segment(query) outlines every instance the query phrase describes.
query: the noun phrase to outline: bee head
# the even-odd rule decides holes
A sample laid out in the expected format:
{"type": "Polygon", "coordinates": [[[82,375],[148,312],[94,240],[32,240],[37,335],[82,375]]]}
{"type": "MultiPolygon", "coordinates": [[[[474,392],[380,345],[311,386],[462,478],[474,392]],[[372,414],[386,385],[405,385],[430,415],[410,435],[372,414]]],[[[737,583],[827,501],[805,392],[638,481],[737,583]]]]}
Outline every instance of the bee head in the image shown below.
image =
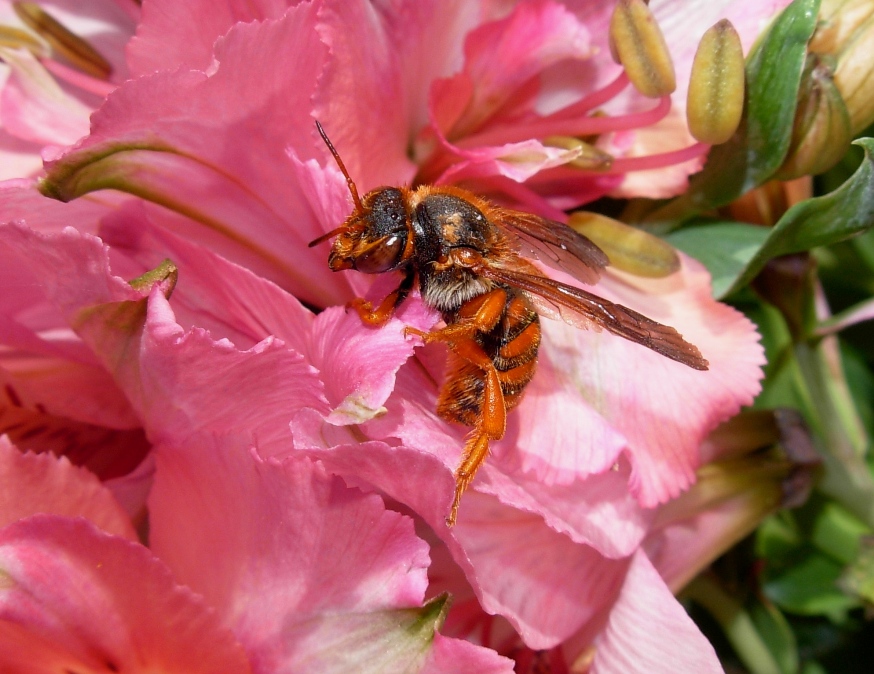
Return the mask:
{"type": "Polygon", "coordinates": [[[409,236],[408,215],[403,192],[399,188],[385,187],[372,190],[360,199],[356,188],[336,150],[317,120],[316,125],[319,133],[336,161],[347,182],[354,204],[354,210],[342,226],[325,234],[310,242],[309,248],[336,236],[328,260],[330,268],[334,271],[352,269],[371,274],[394,270],[406,259],[405,252],[409,236]]]}

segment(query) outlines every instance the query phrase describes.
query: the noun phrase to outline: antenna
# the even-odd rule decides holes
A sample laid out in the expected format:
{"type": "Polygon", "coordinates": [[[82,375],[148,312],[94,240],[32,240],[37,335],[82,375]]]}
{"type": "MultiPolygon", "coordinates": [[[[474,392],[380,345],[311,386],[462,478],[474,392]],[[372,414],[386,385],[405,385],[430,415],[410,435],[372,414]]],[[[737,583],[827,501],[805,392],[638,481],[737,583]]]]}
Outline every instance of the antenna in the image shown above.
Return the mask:
{"type": "Polygon", "coordinates": [[[329,139],[319,121],[315,120],[317,130],[333,156],[346,180],[348,186],[352,196],[355,208],[359,213],[363,211],[362,205],[355,185],[338,153],[329,139]]]}

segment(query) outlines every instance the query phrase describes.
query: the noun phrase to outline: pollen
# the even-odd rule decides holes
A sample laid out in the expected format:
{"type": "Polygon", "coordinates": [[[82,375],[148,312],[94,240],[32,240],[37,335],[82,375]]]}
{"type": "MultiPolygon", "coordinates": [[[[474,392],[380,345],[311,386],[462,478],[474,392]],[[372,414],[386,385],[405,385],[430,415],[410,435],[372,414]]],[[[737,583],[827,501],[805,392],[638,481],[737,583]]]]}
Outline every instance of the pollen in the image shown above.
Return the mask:
{"type": "Polygon", "coordinates": [[[82,71],[93,77],[104,80],[108,80],[112,72],[112,67],[104,57],[86,41],[73,33],[36,3],[30,2],[14,2],[13,8],[18,17],[30,28],[35,32],[56,52],[82,71]]]}
{"type": "Polygon", "coordinates": [[[644,96],[656,98],[668,95],[676,89],[676,79],[673,63],[661,30],[647,5],[641,0],[619,0],[611,18],[610,29],[611,48],[624,68],[631,83],[644,96]]]}
{"type": "Polygon", "coordinates": [[[730,22],[724,18],[707,31],[699,44],[693,63],[687,98],[687,119],[690,132],[699,141],[713,145],[725,142],[734,134],[740,122],[744,104],[744,59],[739,36],[730,22]]]}

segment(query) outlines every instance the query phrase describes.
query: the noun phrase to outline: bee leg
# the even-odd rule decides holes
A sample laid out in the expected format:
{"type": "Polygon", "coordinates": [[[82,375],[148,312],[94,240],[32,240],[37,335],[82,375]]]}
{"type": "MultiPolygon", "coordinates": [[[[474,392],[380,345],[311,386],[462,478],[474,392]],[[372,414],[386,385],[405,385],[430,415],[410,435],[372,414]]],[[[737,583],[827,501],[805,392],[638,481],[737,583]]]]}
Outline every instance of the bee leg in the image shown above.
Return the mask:
{"type": "Polygon", "coordinates": [[[507,304],[507,292],[501,289],[495,289],[468,302],[458,311],[458,320],[449,324],[442,328],[429,332],[425,332],[409,326],[405,329],[405,335],[415,335],[421,337],[426,344],[438,341],[446,342],[451,345],[458,340],[470,339],[476,332],[486,333],[492,330],[500,319],[507,304]]]}
{"type": "Polygon", "coordinates": [[[389,320],[397,307],[405,300],[411,289],[415,278],[414,273],[408,272],[402,280],[398,288],[391,293],[374,310],[372,303],[362,298],[357,298],[351,301],[347,306],[357,311],[362,321],[368,325],[381,326],[389,320]]]}
{"type": "Polygon", "coordinates": [[[483,378],[482,406],[473,432],[466,444],[461,462],[455,472],[456,487],[447,525],[454,526],[461,497],[488,455],[490,439],[498,440],[503,437],[506,426],[506,406],[497,371],[491,359],[479,344],[471,338],[450,343],[452,350],[459,356],[482,370],[483,378]]]}
{"type": "Polygon", "coordinates": [[[489,436],[481,430],[475,430],[466,443],[463,460],[455,472],[456,487],[449,515],[446,520],[447,526],[452,527],[456,522],[461,497],[465,491],[488,454],[489,448],[489,436]]]}

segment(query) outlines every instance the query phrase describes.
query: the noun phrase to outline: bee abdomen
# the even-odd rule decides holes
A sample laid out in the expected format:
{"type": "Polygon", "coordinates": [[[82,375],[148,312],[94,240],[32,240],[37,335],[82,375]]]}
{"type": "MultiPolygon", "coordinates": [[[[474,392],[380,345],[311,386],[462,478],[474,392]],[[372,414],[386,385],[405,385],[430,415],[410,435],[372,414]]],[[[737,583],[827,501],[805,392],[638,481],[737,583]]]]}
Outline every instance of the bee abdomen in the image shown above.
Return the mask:
{"type": "MultiPolygon", "coordinates": [[[[498,377],[507,411],[514,408],[521,400],[525,388],[535,373],[541,333],[538,315],[521,295],[512,294],[497,325],[488,332],[478,334],[475,339],[490,357],[498,373],[498,377]]],[[[481,413],[485,378],[483,370],[454,354],[450,354],[450,369],[438,401],[438,413],[442,418],[469,426],[474,426],[481,413]]]]}

